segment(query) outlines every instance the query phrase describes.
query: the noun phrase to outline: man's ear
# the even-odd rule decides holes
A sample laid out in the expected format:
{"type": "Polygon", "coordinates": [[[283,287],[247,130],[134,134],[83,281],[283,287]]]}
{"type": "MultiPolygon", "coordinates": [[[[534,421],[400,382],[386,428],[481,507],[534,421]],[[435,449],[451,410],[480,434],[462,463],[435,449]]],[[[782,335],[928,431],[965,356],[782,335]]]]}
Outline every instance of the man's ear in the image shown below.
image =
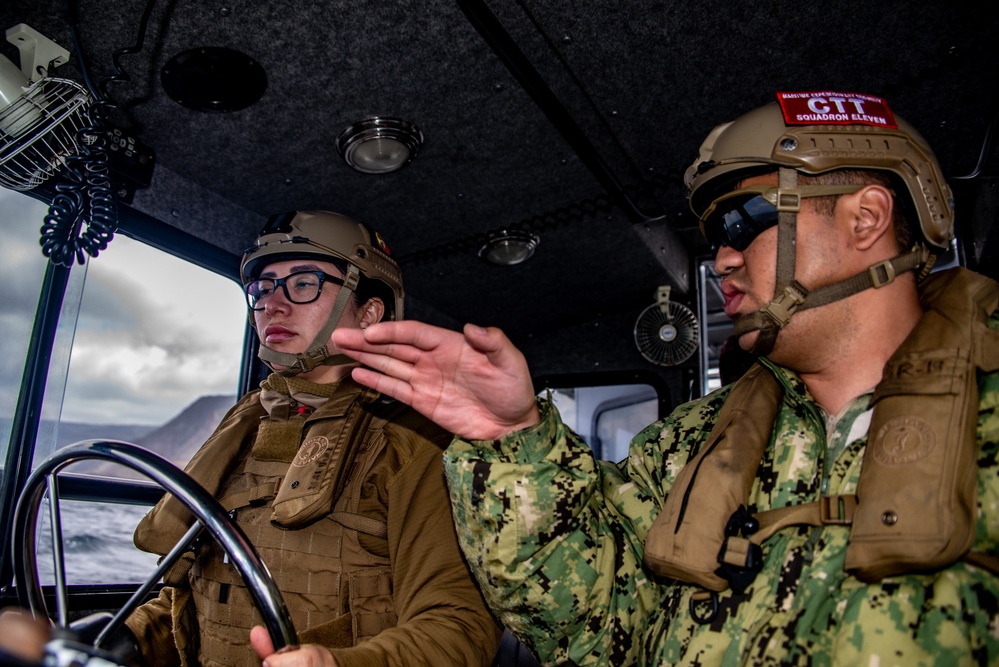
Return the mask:
{"type": "Polygon", "coordinates": [[[380,322],[384,316],[385,312],[385,306],[383,300],[377,297],[372,297],[361,307],[359,315],[360,324],[362,329],[373,324],[380,322]]]}
{"type": "Polygon", "coordinates": [[[865,187],[856,193],[844,197],[849,199],[852,226],[851,230],[856,248],[863,251],[869,250],[878,241],[891,231],[892,226],[894,202],[890,190],[880,185],[871,185],[865,187]]]}

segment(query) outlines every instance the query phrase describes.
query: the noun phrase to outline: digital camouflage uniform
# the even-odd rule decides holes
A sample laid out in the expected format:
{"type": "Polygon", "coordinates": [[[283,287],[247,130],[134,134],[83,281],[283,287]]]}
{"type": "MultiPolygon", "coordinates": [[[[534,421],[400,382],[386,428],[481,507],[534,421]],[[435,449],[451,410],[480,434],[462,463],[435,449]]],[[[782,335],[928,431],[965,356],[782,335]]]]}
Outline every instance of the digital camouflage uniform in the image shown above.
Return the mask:
{"type": "MultiPolygon", "coordinates": [[[[999,578],[960,561],[934,574],[896,576],[866,585],[843,570],[849,526],[785,528],[763,543],[764,567],[744,594],[719,593],[719,612],[708,626],[693,621],[688,603],[698,587],[668,580],[657,581],[643,565],[644,540],[680,470],[704,442],[727,395],[728,387],[677,408],[666,420],[653,424],[633,438],[628,459],[617,465],[595,460],[586,444],[562,423],[554,406],[542,401],[542,423],[496,441],[454,441],[446,454],[446,470],[461,544],[495,614],[546,663],[626,665],[946,665],[999,664],[999,578]]],[[[824,414],[795,373],[763,361],[786,391],[748,501],[753,512],[809,502],[827,494],[855,493],[872,413],[870,393],[857,397],[835,416],[824,414]]],[[[996,554],[999,549],[999,373],[979,375],[977,535],[973,549],[996,554]]],[[[999,329],[999,317],[993,312],[989,326],[999,329]]]]}

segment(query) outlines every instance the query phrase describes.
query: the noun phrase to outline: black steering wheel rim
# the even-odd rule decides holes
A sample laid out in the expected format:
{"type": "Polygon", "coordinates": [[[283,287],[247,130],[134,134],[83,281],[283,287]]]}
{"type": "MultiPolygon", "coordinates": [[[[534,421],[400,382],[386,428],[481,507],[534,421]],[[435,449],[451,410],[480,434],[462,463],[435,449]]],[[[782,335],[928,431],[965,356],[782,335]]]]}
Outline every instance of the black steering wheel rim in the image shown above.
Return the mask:
{"type": "MultiPolygon", "coordinates": [[[[42,499],[49,489],[57,490],[56,478],[61,470],[75,462],[91,459],[107,460],[129,467],[152,480],[179,500],[225,551],[245,583],[269,633],[275,650],[297,644],[297,635],[281,594],[256,550],[245,535],[213,497],[185,473],[163,457],[130,443],[111,440],[86,440],[60,449],[38,466],[27,481],[15,509],[12,540],[14,576],[20,604],[35,614],[49,616],[40,586],[35,548],[38,513],[42,499]]],[[[65,583],[57,581],[57,603],[66,599],[65,583]]],[[[114,618],[123,620],[125,615],[120,613],[114,618]]],[[[115,630],[110,626],[102,635],[115,630]]],[[[65,616],[64,608],[59,614],[65,616]]]]}

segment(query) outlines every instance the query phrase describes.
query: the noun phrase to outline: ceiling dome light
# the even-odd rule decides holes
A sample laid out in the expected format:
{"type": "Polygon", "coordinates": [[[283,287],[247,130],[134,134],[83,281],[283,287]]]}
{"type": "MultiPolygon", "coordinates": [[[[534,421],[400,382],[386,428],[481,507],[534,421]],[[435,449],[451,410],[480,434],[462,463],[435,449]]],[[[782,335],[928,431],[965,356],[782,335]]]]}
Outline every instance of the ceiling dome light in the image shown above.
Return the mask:
{"type": "Polygon", "coordinates": [[[525,231],[503,229],[490,234],[486,242],[478,251],[479,257],[491,263],[502,266],[510,266],[524,262],[532,256],[540,241],[538,236],[525,231]]]}
{"type": "Polygon", "coordinates": [[[397,118],[385,117],[373,117],[355,123],[344,129],[336,139],[336,148],[348,165],[362,173],[381,174],[398,170],[410,162],[417,154],[423,142],[423,135],[415,125],[397,118]]]}

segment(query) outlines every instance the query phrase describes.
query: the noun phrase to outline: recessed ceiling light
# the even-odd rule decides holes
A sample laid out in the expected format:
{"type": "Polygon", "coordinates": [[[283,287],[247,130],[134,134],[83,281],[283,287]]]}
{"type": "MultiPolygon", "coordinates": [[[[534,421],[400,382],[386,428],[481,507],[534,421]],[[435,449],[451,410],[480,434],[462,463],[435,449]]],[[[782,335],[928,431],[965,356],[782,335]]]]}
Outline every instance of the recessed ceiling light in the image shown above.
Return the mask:
{"type": "Polygon", "coordinates": [[[400,169],[413,160],[423,143],[423,135],[415,125],[397,118],[385,117],[372,117],[352,124],[342,131],[336,140],[336,148],[348,165],[360,172],[374,174],[388,173],[400,169]]]}
{"type": "Polygon", "coordinates": [[[502,266],[516,265],[525,261],[531,257],[540,242],[539,237],[526,231],[504,229],[490,234],[488,238],[478,252],[479,257],[491,263],[502,266]]]}

